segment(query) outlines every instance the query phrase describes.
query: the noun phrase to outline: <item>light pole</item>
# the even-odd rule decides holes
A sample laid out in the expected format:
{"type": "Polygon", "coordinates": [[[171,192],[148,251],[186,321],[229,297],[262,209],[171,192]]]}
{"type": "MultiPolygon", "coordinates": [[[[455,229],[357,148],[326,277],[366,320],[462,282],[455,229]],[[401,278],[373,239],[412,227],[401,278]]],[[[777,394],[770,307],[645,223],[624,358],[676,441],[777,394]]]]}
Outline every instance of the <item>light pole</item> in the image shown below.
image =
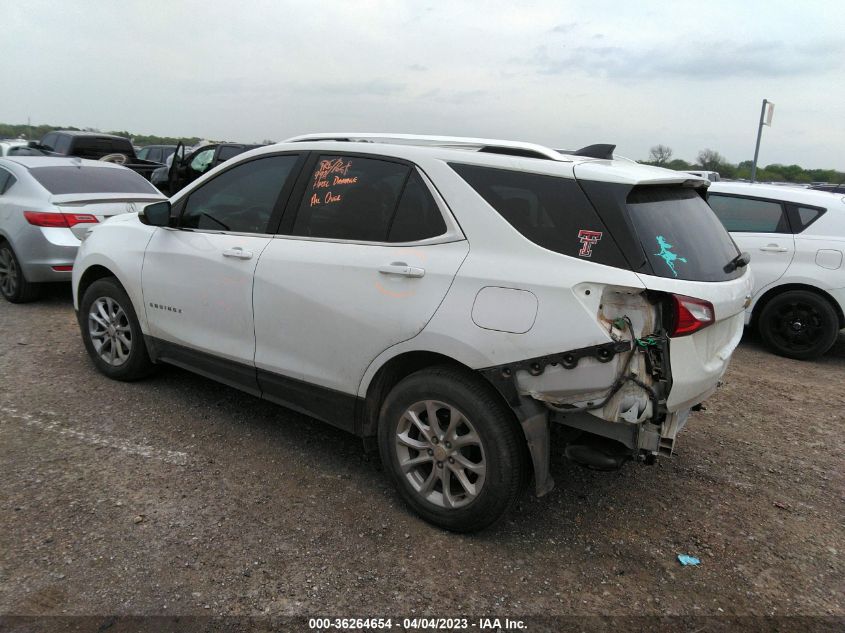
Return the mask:
{"type": "Polygon", "coordinates": [[[751,174],[751,183],[755,182],[757,164],[759,152],[763,125],[771,126],[774,107],[774,103],[770,102],[766,99],[763,99],[761,110],[757,136],[754,156],[751,174]]]}

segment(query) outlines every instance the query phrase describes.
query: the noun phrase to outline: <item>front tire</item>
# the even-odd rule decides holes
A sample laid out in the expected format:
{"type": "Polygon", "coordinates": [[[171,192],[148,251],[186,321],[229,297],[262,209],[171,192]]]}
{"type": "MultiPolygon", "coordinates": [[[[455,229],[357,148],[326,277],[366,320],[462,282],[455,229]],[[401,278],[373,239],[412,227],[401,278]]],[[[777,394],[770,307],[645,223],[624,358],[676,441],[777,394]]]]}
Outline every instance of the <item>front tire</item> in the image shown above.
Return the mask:
{"type": "Polygon", "coordinates": [[[382,462],[403,499],[425,520],[439,527],[456,532],[474,532],[490,526],[507,512],[521,493],[525,480],[526,459],[523,434],[515,418],[496,393],[482,378],[459,368],[444,366],[419,371],[400,381],[390,392],[381,409],[379,423],[379,446],[382,462]]]}
{"type": "Polygon", "coordinates": [[[126,292],[116,279],[110,277],[97,280],[86,290],[80,303],[80,309],[78,317],[84,344],[89,355],[99,371],[110,378],[123,381],[134,381],[148,376],[155,369],[148,353],[139,322],[131,302],[126,292]]]}
{"type": "Polygon", "coordinates": [[[765,344],[777,354],[793,359],[804,360],[819,357],[829,350],[835,342],[839,331],[839,321],[837,313],[827,300],[813,292],[800,290],[786,292],[771,299],[765,306],[759,318],[758,329],[765,344]]]}
{"type": "Polygon", "coordinates": [[[0,241],[0,294],[8,301],[12,303],[26,303],[37,299],[40,294],[40,285],[28,282],[25,278],[23,271],[17,258],[9,243],[4,241],[0,241]]]}

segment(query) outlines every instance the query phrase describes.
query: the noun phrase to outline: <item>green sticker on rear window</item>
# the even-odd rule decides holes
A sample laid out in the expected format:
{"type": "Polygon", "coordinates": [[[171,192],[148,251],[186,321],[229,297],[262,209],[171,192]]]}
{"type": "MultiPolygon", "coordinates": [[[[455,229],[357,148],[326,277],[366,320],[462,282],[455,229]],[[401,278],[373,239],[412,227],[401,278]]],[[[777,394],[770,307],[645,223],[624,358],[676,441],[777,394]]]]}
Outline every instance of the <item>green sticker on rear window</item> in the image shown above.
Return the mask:
{"type": "Polygon", "coordinates": [[[669,244],[662,235],[657,235],[656,239],[660,249],[660,251],[654,255],[661,257],[666,263],[676,278],[678,274],[675,267],[676,262],[687,263],[687,259],[679,256],[671,251],[673,245],[669,244]]]}

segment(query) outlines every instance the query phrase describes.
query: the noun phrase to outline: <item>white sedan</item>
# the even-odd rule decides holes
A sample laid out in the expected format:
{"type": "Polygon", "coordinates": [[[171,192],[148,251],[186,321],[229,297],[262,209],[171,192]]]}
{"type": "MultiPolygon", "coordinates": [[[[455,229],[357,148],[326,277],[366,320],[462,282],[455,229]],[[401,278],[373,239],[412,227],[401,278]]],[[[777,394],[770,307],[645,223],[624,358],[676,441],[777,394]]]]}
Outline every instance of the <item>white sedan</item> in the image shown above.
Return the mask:
{"type": "Polygon", "coordinates": [[[133,171],[110,163],[72,158],[10,156],[0,159],[0,294],[11,303],[20,303],[36,299],[42,282],[70,281],[73,262],[81,240],[90,227],[110,216],[135,210],[164,198],[148,181],[133,171]]]}

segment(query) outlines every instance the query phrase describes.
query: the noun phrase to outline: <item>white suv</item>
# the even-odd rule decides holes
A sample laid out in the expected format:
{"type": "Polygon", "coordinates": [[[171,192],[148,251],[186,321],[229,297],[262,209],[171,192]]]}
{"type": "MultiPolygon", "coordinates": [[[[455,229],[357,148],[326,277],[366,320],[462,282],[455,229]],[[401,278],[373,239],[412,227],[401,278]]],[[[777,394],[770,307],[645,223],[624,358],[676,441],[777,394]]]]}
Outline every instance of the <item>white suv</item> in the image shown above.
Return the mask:
{"type": "Polygon", "coordinates": [[[706,182],[677,172],[612,159],[612,146],[592,146],[569,155],[528,143],[459,138],[344,134],[304,136],[242,154],[198,179],[170,200],[97,226],[82,245],[73,271],[75,303],[86,348],[100,372],[123,381],[143,377],[159,362],[172,363],[326,421],[378,445],[384,465],[403,498],[426,520],[454,531],[473,531],[491,524],[509,508],[531,475],[540,496],[554,486],[549,473],[550,423],[569,426],[567,457],[593,468],[615,469],[628,459],[652,462],[659,454],[668,454],[691,409],[714,391],[742,334],[751,285],[747,263],[702,197],[706,182]]]}
{"type": "Polygon", "coordinates": [[[845,327],[845,268],[842,261],[845,248],[845,196],[803,188],[733,182],[717,182],[709,187],[708,202],[741,249],[751,254],[754,282],[754,296],[746,314],[746,322],[758,330],[764,342],[776,353],[796,359],[810,359],[824,354],[834,344],[841,328],[845,327]]]}

